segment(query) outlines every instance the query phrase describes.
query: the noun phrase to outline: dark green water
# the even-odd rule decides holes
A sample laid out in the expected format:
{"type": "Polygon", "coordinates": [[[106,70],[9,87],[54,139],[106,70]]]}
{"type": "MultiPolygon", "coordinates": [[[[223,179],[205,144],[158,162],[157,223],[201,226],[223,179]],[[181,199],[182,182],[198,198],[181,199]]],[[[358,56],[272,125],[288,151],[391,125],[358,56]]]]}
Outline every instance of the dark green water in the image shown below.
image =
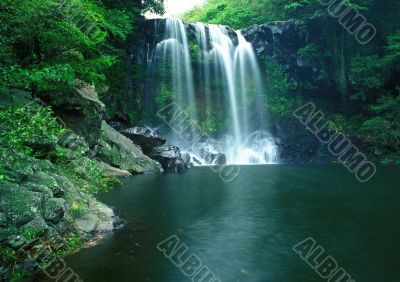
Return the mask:
{"type": "Polygon", "coordinates": [[[378,168],[378,174],[368,184],[361,184],[341,166],[299,166],[279,165],[274,166],[242,166],[240,176],[232,183],[225,183],[207,167],[196,168],[183,175],[140,176],[129,179],[122,187],[99,197],[102,201],[118,209],[127,223],[126,228],[106,239],[102,244],[91,249],[86,249],[68,258],[66,263],[85,281],[133,281],[170,282],[191,281],[155,248],[159,242],[175,234],[224,282],[240,281],[263,282],[302,282],[325,281],[292,250],[293,246],[308,237],[312,237],[357,281],[385,282],[400,281],[400,168],[378,168]]]}

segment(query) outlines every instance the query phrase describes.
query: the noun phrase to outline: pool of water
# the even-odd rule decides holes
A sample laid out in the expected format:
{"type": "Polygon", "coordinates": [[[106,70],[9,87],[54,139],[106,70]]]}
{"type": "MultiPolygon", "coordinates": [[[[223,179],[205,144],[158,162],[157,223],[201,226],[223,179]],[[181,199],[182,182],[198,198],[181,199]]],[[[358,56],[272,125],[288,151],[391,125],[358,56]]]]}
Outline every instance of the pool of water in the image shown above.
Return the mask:
{"type": "Polygon", "coordinates": [[[311,236],[325,251],[321,258],[331,255],[339,265],[357,281],[372,282],[400,282],[400,201],[399,168],[381,167],[375,177],[367,184],[360,184],[354,176],[339,166],[311,166],[271,165],[267,166],[243,166],[237,179],[230,183],[226,183],[208,167],[197,167],[182,175],[137,176],[128,180],[120,187],[109,193],[100,195],[100,200],[118,209],[122,218],[127,221],[126,227],[107,238],[98,246],[84,250],[67,258],[67,264],[85,281],[132,281],[175,282],[192,281],[156,247],[160,242],[173,235],[189,248],[185,256],[193,254],[221,281],[232,282],[238,281],[265,282],[303,282],[324,281],[312,267],[293,251],[293,246],[311,236]]]}

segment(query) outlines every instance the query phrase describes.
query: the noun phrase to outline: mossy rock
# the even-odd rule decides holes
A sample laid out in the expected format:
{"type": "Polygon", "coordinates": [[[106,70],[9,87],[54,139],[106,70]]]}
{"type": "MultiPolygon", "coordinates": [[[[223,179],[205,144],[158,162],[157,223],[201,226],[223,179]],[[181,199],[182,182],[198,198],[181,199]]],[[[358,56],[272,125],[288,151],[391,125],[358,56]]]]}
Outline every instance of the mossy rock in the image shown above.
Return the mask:
{"type": "Polygon", "coordinates": [[[156,162],[145,155],[143,153],[140,148],[129,139],[118,132],[105,122],[102,123],[102,132],[97,155],[102,161],[110,165],[134,174],[148,174],[161,172],[156,162]]]}

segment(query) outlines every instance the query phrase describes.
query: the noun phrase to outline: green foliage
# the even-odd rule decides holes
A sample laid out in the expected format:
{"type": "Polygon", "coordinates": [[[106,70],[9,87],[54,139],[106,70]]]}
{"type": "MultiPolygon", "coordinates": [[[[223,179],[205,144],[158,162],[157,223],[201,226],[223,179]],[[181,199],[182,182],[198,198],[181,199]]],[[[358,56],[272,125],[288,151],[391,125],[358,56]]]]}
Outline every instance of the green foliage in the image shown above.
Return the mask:
{"type": "MultiPolygon", "coordinates": [[[[7,87],[24,89],[30,91],[51,91],[70,88],[76,78],[94,84],[100,88],[106,81],[108,70],[116,61],[120,53],[113,47],[112,42],[124,41],[133,30],[132,20],[141,13],[132,6],[127,10],[120,7],[110,8],[104,7],[100,1],[92,0],[77,0],[69,1],[47,0],[36,1],[24,0],[19,1],[5,0],[0,3],[0,56],[0,83],[7,87]]],[[[149,9],[160,10],[162,6],[162,1],[146,1],[142,9],[149,9]]]]}
{"type": "Polygon", "coordinates": [[[267,97],[283,95],[287,94],[290,88],[290,86],[288,76],[282,66],[273,61],[267,63],[266,70],[266,76],[267,74],[266,80],[267,84],[266,87],[266,91],[267,97]]]}
{"type": "Polygon", "coordinates": [[[190,22],[203,22],[215,24],[221,24],[228,25],[236,29],[239,29],[250,25],[254,23],[261,23],[262,19],[247,5],[243,5],[245,1],[214,0],[210,0],[202,7],[197,7],[185,14],[184,19],[190,22]]]}
{"type": "Polygon", "coordinates": [[[0,251],[0,261],[2,264],[3,265],[9,265],[16,261],[17,257],[15,250],[5,246],[1,246],[0,251]]]}
{"type": "Polygon", "coordinates": [[[42,107],[34,103],[19,107],[0,110],[0,142],[4,145],[27,154],[32,154],[34,144],[53,144],[64,133],[64,129],[58,124],[50,108],[42,107]]]}
{"type": "Polygon", "coordinates": [[[391,96],[384,96],[378,100],[378,104],[370,106],[370,109],[377,115],[370,118],[363,123],[359,132],[369,142],[375,144],[379,144],[395,152],[400,150],[400,96],[395,97],[391,96]]]}
{"type": "Polygon", "coordinates": [[[28,227],[23,230],[22,235],[25,240],[25,241],[29,242],[35,239],[36,237],[37,239],[37,230],[35,228],[31,227],[28,227]]]}
{"type": "Polygon", "coordinates": [[[367,99],[372,97],[378,93],[387,79],[386,69],[385,69],[381,59],[378,56],[374,55],[372,56],[360,57],[356,57],[352,59],[351,78],[353,81],[354,87],[353,85],[354,90],[353,99],[358,99],[362,101],[366,101],[367,99]]]}
{"type": "Polygon", "coordinates": [[[294,108],[294,104],[292,100],[290,98],[283,96],[271,96],[267,101],[267,108],[274,118],[285,119],[289,118],[292,114],[294,108]]]}
{"type": "Polygon", "coordinates": [[[10,282],[16,282],[23,281],[21,280],[25,278],[30,274],[24,269],[13,269],[13,270],[10,274],[10,282]]]}
{"type": "Polygon", "coordinates": [[[1,162],[0,164],[0,180],[7,180],[8,178],[8,177],[5,170],[4,166],[1,162]]]}
{"type": "Polygon", "coordinates": [[[400,56],[400,31],[397,31],[392,35],[388,37],[388,45],[386,48],[386,55],[384,59],[386,64],[393,66],[398,72],[399,70],[400,56]]]}
{"type": "Polygon", "coordinates": [[[119,183],[118,179],[114,178],[106,178],[103,173],[103,170],[100,165],[96,160],[92,160],[85,157],[76,156],[75,159],[63,162],[60,162],[57,164],[73,183],[73,184],[81,189],[87,193],[96,194],[102,191],[109,191],[119,183]]]}
{"type": "Polygon", "coordinates": [[[208,112],[205,120],[199,124],[201,128],[203,134],[206,134],[211,135],[220,132],[224,129],[224,124],[220,122],[222,118],[217,112],[211,112],[213,113],[208,112]]]}
{"type": "Polygon", "coordinates": [[[321,56],[320,52],[318,48],[315,44],[310,44],[303,48],[302,48],[298,51],[298,55],[304,58],[315,60],[319,59],[321,56]]]}
{"type": "Polygon", "coordinates": [[[66,238],[67,247],[67,251],[70,253],[72,253],[79,249],[83,246],[84,242],[84,241],[80,235],[78,234],[71,234],[70,236],[66,238]]]}
{"type": "Polygon", "coordinates": [[[84,205],[82,203],[78,202],[73,202],[70,207],[69,211],[69,215],[74,219],[78,219],[82,217],[83,216],[85,212],[84,205]]]}
{"type": "Polygon", "coordinates": [[[170,85],[164,82],[165,83],[161,83],[158,95],[155,98],[158,109],[161,109],[171,103],[173,98],[173,92],[170,85]]]}
{"type": "Polygon", "coordinates": [[[266,73],[267,77],[266,82],[266,98],[265,98],[268,111],[272,114],[272,116],[277,118],[284,119],[290,117],[293,110],[293,100],[287,95],[290,89],[290,85],[289,81],[288,76],[282,66],[272,61],[266,64],[266,73]]]}

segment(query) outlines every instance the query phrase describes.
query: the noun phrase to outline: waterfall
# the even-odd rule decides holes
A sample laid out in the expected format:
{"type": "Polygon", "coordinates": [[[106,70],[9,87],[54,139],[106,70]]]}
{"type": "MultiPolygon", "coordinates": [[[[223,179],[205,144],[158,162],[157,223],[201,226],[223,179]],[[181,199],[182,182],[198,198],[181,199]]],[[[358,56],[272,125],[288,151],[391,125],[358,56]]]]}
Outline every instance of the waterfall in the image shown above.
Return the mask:
{"type": "Polygon", "coordinates": [[[201,160],[201,150],[206,150],[212,154],[222,153],[226,155],[228,164],[265,164],[277,162],[275,141],[270,134],[266,123],[263,81],[256,56],[252,46],[242,35],[239,31],[234,31],[225,26],[199,23],[186,25],[181,19],[165,19],[165,26],[163,40],[157,43],[150,68],[166,69],[168,75],[166,80],[152,78],[149,83],[153,86],[156,82],[160,84],[165,83],[172,85],[172,98],[189,114],[191,119],[201,124],[214,124],[216,119],[218,124],[226,127],[216,132],[214,138],[207,138],[194,149],[191,144],[180,144],[183,148],[187,148],[201,160]]]}
{"type": "Polygon", "coordinates": [[[191,57],[186,30],[182,20],[178,19],[169,19],[166,21],[165,34],[165,39],[156,46],[156,57],[162,57],[161,63],[164,64],[171,60],[172,64],[172,81],[173,91],[176,101],[186,109],[190,113],[192,120],[197,120],[197,110],[195,106],[193,75],[191,57]]]}

